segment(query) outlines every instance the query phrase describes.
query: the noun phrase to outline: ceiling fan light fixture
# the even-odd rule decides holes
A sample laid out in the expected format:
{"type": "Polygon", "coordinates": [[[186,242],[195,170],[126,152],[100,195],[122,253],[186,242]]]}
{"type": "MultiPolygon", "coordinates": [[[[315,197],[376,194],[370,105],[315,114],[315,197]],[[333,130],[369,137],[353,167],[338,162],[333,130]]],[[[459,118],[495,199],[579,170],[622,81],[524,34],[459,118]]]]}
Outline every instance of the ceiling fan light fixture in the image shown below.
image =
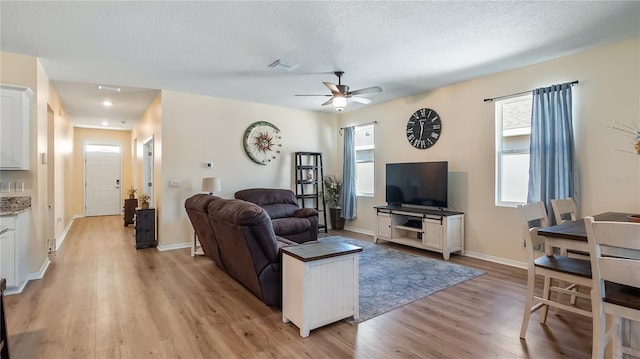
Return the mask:
{"type": "Polygon", "coordinates": [[[335,109],[339,112],[343,111],[347,104],[347,100],[344,96],[340,96],[336,95],[337,96],[334,96],[332,103],[333,104],[335,109]]]}

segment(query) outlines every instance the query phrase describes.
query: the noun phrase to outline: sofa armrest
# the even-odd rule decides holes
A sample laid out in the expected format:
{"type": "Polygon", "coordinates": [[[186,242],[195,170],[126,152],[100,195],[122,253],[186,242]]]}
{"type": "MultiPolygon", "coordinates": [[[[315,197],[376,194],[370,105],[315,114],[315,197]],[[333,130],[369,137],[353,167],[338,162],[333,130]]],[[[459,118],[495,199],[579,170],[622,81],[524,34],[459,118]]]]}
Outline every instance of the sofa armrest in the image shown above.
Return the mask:
{"type": "Polygon", "coordinates": [[[312,208],[301,208],[293,213],[293,216],[296,217],[301,218],[305,218],[309,217],[316,216],[318,215],[318,211],[316,209],[312,208]]]}
{"type": "Polygon", "coordinates": [[[276,239],[277,243],[279,249],[280,248],[287,246],[294,245],[298,245],[299,243],[292,241],[283,237],[277,236],[276,235],[276,239]]]}

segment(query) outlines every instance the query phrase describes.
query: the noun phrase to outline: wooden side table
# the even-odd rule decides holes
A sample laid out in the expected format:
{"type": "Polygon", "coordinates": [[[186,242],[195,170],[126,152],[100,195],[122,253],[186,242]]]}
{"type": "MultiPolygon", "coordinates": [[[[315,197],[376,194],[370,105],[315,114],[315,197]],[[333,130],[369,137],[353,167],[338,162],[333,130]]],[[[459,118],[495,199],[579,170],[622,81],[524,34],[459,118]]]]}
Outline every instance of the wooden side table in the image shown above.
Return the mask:
{"type": "Polygon", "coordinates": [[[192,244],[191,245],[191,256],[194,257],[197,255],[204,255],[204,253],[201,244],[197,235],[195,231],[194,231],[192,244]]]}
{"type": "Polygon", "coordinates": [[[124,226],[126,227],[130,224],[134,224],[134,216],[135,214],[138,201],[137,199],[125,199],[124,206],[124,226]]]}
{"type": "Polygon", "coordinates": [[[336,321],[352,316],[357,319],[359,315],[359,253],[363,248],[341,242],[325,242],[299,245],[282,248],[283,274],[283,296],[282,307],[283,319],[285,323],[290,321],[300,328],[300,336],[308,337],[311,330],[336,321]]]}
{"type": "Polygon", "coordinates": [[[155,209],[151,208],[152,209],[139,209],[137,210],[135,227],[136,231],[136,249],[148,247],[153,247],[157,246],[157,243],[155,231],[155,209]]]}

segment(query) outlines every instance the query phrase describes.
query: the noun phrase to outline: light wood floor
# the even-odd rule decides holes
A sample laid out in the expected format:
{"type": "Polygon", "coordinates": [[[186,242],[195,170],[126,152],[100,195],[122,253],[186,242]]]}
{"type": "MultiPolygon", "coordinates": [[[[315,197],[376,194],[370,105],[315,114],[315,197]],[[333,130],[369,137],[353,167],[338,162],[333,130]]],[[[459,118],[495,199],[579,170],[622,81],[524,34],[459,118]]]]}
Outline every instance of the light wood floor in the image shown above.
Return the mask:
{"type": "MultiPolygon", "coordinates": [[[[591,321],[569,313],[550,314],[547,326],[538,324],[538,314],[532,316],[526,342],[519,339],[526,281],[525,271],[470,258],[454,256],[452,262],[484,270],[486,274],[419,300],[403,307],[354,326],[342,321],[312,331],[308,338],[303,339],[293,324],[283,324],[280,310],[265,305],[215,266],[206,256],[191,258],[189,249],[160,252],[155,249],[134,250],[133,227],[124,228],[121,216],[84,218],[76,220],[43,279],[30,282],[23,293],[6,297],[9,342],[12,358],[343,358],[589,358],[591,349],[591,321]]],[[[438,254],[391,245],[395,248],[440,259],[438,254]]],[[[360,239],[372,238],[350,232],[339,231],[330,233],[360,239]]]]}

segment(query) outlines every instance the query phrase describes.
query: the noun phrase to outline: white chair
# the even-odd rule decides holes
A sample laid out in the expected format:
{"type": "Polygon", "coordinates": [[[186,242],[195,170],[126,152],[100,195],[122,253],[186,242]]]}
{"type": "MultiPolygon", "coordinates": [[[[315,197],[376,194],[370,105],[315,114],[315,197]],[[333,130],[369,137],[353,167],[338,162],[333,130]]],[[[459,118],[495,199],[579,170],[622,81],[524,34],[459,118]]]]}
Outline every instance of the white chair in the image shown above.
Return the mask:
{"type": "Polygon", "coordinates": [[[555,301],[551,297],[551,292],[561,293],[589,299],[589,294],[576,291],[576,284],[590,288],[592,285],[591,270],[589,261],[564,256],[544,255],[535,259],[535,248],[544,243],[544,238],[537,235],[539,227],[548,227],[548,220],[545,207],[542,202],[520,205],[518,208],[522,221],[527,257],[528,270],[527,277],[527,292],[520,338],[525,338],[531,313],[541,308],[540,323],[546,323],[549,306],[590,317],[592,312],[570,305],[559,302],[559,295],[555,296],[555,301]],[[544,276],[544,285],[542,297],[535,296],[535,281],[536,275],[544,276]],[[556,286],[551,282],[554,278],[562,283],[569,282],[568,286],[556,286]],[[531,229],[531,222],[539,222],[531,229]]]}
{"type": "Polygon", "coordinates": [[[592,359],[602,359],[608,342],[612,341],[613,358],[622,358],[623,353],[640,358],[640,350],[623,346],[621,334],[622,317],[633,321],[640,321],[640,258],[635,259],[606,256],[601,256],[601,250],[604,246],[634,250],[640,252],[640,223],[624,222],[595,222],[591,216],[584,219],[589,243],[593,274],[592,301],[593,325],[593,340],[592,359]],[[610,315],[612,319],[610,328],[606,331],[606,315],[610,315]]]}
{"type": "MultiPolygon", "coordinates": [[[[560,224],[566,221],[573,221],[577,220],[577,209],[573,198],[570,197],[562,199],[552,199],[550,200],[556,224],[560,224]]],[[[585,260],[590,260],[588,253],[583,252],[581,251],[569,250],[562,248],[560,250],[560,254],[574,258],[577,258],[585,260]]],[[[575,304],[576,300],[576,296],[571,296],[571,304],[575,304]]]]}
{"type": "Polygon", "coordinates": [[[557,225],[565,221],[570,220],[572,221],[577,220],[577,211],[575,203],[571,197],[563,199],[552,199],[550,200],[556,223],[557,225]]]}

